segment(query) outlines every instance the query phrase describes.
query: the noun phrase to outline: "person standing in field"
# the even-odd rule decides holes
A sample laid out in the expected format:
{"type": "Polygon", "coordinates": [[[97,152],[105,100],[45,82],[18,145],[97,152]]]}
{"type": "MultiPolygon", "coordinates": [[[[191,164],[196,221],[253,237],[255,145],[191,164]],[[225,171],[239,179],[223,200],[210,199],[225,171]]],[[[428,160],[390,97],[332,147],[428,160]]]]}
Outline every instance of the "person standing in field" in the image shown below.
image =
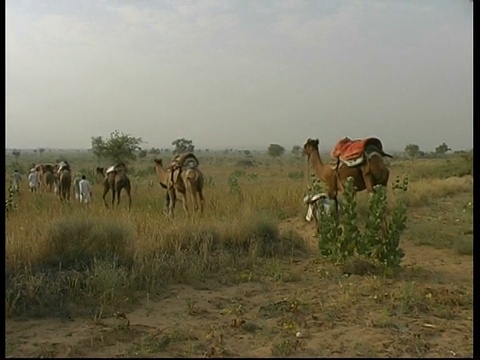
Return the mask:
{"type": "Polygon", "coordinates": [[[21,179],[21,176],[18,170],[14,170],[13,177],[13,185],[14,191],[18,192],[19,190],[20,183],[21,179]]]}
{"type": "Polygon", "coordinates": [[[30,191],[36,193],[39,186],[39,175],[37,170],[33,167],[30,172],[29,176],[28,177],[30,191]]]}
{"type": "Polygon", "coordinates": [[[82,175],[82,178],[79,183],[80,195],[80,202],[83,203],[87,203],[91,202],[92,198],[91,186],[88,180],[87,181],[85,175],[82,175]]]}

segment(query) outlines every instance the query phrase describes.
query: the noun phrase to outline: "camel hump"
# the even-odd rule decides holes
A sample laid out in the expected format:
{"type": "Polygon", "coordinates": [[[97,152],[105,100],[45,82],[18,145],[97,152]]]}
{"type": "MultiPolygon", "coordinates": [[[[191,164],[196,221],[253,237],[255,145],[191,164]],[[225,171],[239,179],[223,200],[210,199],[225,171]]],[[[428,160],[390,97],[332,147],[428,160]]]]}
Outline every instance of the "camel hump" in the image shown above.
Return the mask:
{"type": "Polygon", "coordinates": [[[334,147],[331,152],[331,157],[335,159],[338,158],[348,161],[360,158],[365,152],[378,151],[382,151],[383,147],[381,142],[378,138],[374,137],[370,137],[362,139],[355,139],[353,140],[347,137],[343,138],[334,147]]]}
{"type": "Polygon", "coordinates": [[[59,172],[63,170],[70,170],[70,166],[68,162],[67,161],[63,161],[58,164],[58,170],[59,172]]]}
{"type": "Polygon", "coordinates": [[[107,175],[112,172],[123,171],[127,171],[125,163],[121,162],[119,162],[107,168],[106,173],[107,175]]]}
{"type": "Polygon", "coordinates": [[[51,164],[47,164],[43,165],[43,171],[46,172],[53,172],[54,170],[54,166],[51,164]]]}
{"type": "Polygon", "coordinates": [[[189,153],[185,153],[177,155],[172,161],[170,165],[170,167],[175,168],[184,168],[184,167],[188,168],[193,169],[199,166],[199,162],[197,158],[192,152],[187,152],[189,153]]]}

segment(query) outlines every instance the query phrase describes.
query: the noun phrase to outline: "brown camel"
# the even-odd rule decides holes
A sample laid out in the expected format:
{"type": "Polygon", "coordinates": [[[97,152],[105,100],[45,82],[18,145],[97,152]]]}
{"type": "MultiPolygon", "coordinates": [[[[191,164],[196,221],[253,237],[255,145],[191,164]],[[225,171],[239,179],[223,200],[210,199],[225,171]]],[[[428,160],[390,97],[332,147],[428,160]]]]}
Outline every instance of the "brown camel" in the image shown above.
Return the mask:
{"type": "Polygon", "coordinates": [[[161,186],[167,190],[165,206],[168,210],[168,214],[173,217],[173,213],[176,201],[177,193],[182,201],[185,214],[189,215],[187,203],[187,192],[194,206],[194,211],[198,211],[203,212],[205,200],[203,195],[204,175],[197,167],[198,161],[193,154],[187,153],[180,156],[173,160],[166,169],[163,166],[162,159],[154,159],[156,172],[161,186]],[[189,166],[186,164],[193,164],[189,166]]]}
{"type": "Polygon", "coordinates": [[[55,180],[54,169],[54,165],[50,164],[40,164],[35,167],[36,169],[39,173],[39,179],[42,186],[43,190],[49,192],[53,192],[55,184],[56,178],[55,180]]]}
{"type": "Polygon", "coordinates": [[[382,151],[382,149],[375,146],[367,146],[365,152],[361,154],[363,160],[355,166],[349,166],[339,158],[334,164],[324,164],[320,156],[318,148],[319,140],[309,138],[304,145],[304,152],[307,156],[319,180],[323,181],[326,185],[327,194],[330,199],[334,200],[336,209],[338,211],[337,193],[344,191],[345,183],[348,177],[353,177],[355,190],[358,192],[365,190],[372,194],[374,185],[381,185],[386,186],[389,176],[389,171],[383,160],[383,156],[392,157],[382,151]]]}
{"type": "Polygon", "coordinates": [[[115,196],[116,194],[117,198],[117,207],[119,206],[120,200],[120,195],[122,190],[124,188],[129,200],[128,207],[130,211],[132,202],[131,195],[131,183],[129,178],[126,172],[126,165],[123,163],[119,163],[114,166],[106,170],[102,167],[97,167],[97,173],[103,176],[103,184],[104,188],[102,197],[105,205],[108,209],[108,205],[105,198],[107,193],[111,190],[112,192],[112,208],[114,208],[115,196]]]}
{"type": "Polygon", "coordinates": [[[72,180],[72,176],[70,166],[66,161],[65,164],[61,164],[58,168],[57,172],[58,186],[58,195],[60,198],[60,200],[65,200],[70,201],[70,197],[72,180]]]}

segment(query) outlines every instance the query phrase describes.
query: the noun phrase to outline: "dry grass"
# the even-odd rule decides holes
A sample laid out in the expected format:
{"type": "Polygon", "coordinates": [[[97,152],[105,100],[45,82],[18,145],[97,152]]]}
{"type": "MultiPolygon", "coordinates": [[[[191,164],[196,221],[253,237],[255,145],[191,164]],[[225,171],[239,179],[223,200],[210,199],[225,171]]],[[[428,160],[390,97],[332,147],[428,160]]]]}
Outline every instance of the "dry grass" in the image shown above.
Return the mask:
{"type": "MultiPolygon", "coordinates": [[[[303,164],[280,165],[261,159],[262,165],[246,169],[233,166],[235,159],[205,161],[202,169],[208,178],[205,191],[206,207],[204,215],[186,218],[180,203],[176,209],[176,218],[172,220],[163,215],[164,192],[157,184],[150,161],[137,163],[134,177],[133,209],[128,213],[124,199],[118,210],[106,209],[100,198],[101,186],[94,184],[95,202],[88,207],[76,203],[62,204],[51,194],[31,194],[23,187],[21,194],[15,197],[16,211],[6,219],[6,313],[10,320],[19,317],[58,317],[64,321],[81,315],[101,327],[115,310],[137,315],[138,321],[146,321],[145,315],[138,316],[139,312],[163,314],[160,321],[169,323],[160,331],[117,322],[109,325],[110,330],[89,333],[67,349],[45,344],[30,355],[52,356],[61,353],[71,356],[103,355],[99,348],[119,348],[118,352],[131,356],[240,356],[239,349],[253,342],[264,352],[249,356],[376,356],[380,353],[389,356],[449,356],[431,352],[433,335],[423,332],[419,318],[438,327],[437,335],[448,331],[448,321],[461,321],[473,311],[472,287],[455,283],[457,273],[439,273],[433,263],[410,264],[429,255],[428,250],[413,259],[408,249],[403,271],[393,280],[370,274],[345,276],[343,270],[309,253],[304,222],[295,222],[304,218],[306,208],[302,201],[308,183],[303,164]],[[175,295],[179,300],[163,304],[161,300],[171,298],[172,286],[181,286],[192,291],[175,295]],[[361,337],[376,336],[389,339],[393,342],[364,342],[361,337]],[[237,185],[234,190],[228,180],[229,176],[235,176],[237,185]],[[147,310],[138,307],[145,299],[147,293],[147,310]],[[224,336],[235,340],[235,344],[222,340],[224,336]],[[171,323],[168,316],[175,317],[175,323],[171,323]]],[[[406,194],[409,216],[404,237],[413,246],[429,245],[439,249],[454,249],[459,256],[473,254],[473,214],[472,177],[426,178],[415,175],[422,163],[393,162],[391,180],[408,172],[411,180],[406,194]]],[[[360,223],[367,213],[367,194],[359,193],[357,199],[360,223]]],[[[18,343],[9,338],[7,345],[10,353],[17,351],[18,343]]],[[[78,158],[78,168],[90,169],[93,164],[78,158]]],[[[428,165],[426,172],[433,173],[435,166],[428,165]]],[[[468,346],[463,353],[455,352],[469,356],[468,346]]],[[[387,196],[392,199],[392,188],[387,196]]]]}

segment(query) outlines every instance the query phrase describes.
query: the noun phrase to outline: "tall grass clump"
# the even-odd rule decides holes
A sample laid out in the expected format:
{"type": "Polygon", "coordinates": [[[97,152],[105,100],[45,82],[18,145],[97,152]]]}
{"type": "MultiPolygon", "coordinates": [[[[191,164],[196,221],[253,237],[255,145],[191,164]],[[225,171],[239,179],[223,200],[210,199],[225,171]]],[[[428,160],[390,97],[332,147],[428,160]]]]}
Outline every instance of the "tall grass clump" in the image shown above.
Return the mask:
{"type": "Polygon", "coordinates": [[[110,260],[115,258],[122,265],[130,265],[132,260],[133,247],[135,236],[135,229],[132,224],[122,223],[118,220],[101,218],[97,219],[84,215],[73,217],[67,217],[59,219],[52,224],[46,235],[45,242],[45,252],[42,258],[43,262],[42,266],[52,266],[64,269],[73,269],[80,270],[90,266],[94,259],[101,260],[110,260]]]}
{"type": "Polygon", "coordinates": [[[255,212],[244,209],[239,211],[238,216],[227,221],[221,219],[195,223],[186,220],[182,223],[178,220],[176,226],[168,226],[155,233],[148,228],[149,236],[139,241],[146,241],[137,247],[132,275],[136,277],[135,284],[152,292],[160,285],[171,283],[185,283],[194,284],[212,276],[228,276],[228,272],[235,272],[241,269],[250,268],[264,258],[279,256],[288,256],[306,249],[304,239],[292,231],[279,231],[277,220],[267,215],[259,215],[255,212]]]}

